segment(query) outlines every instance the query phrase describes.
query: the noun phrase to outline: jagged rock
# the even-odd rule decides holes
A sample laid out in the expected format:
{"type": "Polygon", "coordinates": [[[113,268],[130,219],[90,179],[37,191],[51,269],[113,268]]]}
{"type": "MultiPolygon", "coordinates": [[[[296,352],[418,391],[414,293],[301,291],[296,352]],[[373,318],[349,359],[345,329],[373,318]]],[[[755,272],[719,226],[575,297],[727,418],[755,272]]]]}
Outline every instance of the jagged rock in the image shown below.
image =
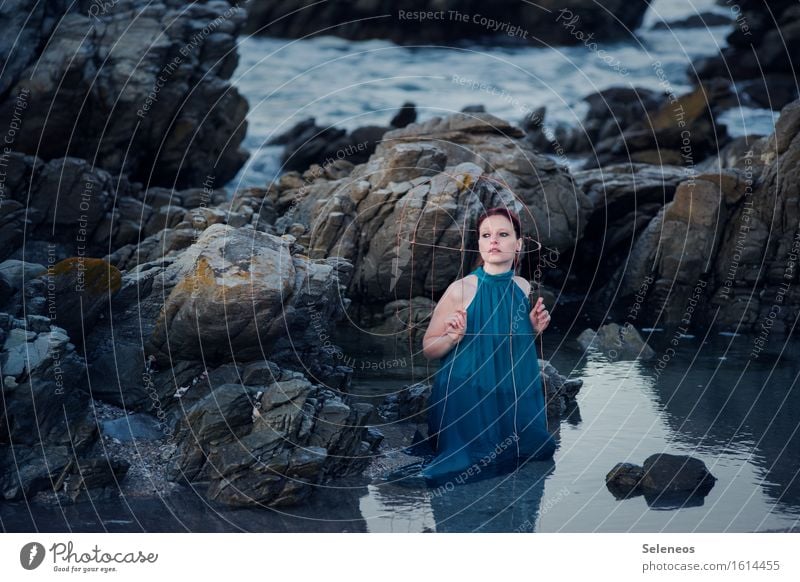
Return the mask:
{"type": "MultiPolygon", "coordinates": [[[[722,330],[782,333],[788,330],[800,305],[800,292],[792,283],[798,279],[797,263],[800,247],[796,226],[800,218],[795,176],[800,165],[800,100],[785,107],[777,123],[774,135],[755,141],[734,168],[701,174],[680,184],[672,201],[651,222],[634,244],[632,252],[637,266],[649,262],[656,267],[646,276],[654,278],[652,285],[647,285],[641,298],[643,309],[651,313],[661,313],[663,323],[688,327],[714,325],[722,330]]],[[[625,284],[628,290],[641,286],[634,277],[625,284]]],[[[754,351],[755,356],[767,346],[763,340],[754,351]]]]}
{"type": "Polygon", "coordinates": [[[794,59],[800,44],[800,7],[791,0],[781,0],[766,2],[759,0],[743,0],[736,4],[737,11],[725,47],[718,55],[701,59],[693,64],[689,71],[690,76],[702,79],[721,78],[739,81],[736,88],[745,104],[752,100],[754,105],[779,110],[798,97],[794,59]]]}
{"type": "Polygon", "coordinates": [[[578,337],[578,342],[584,350],[595,348],[613,360],[649,359],[655,356],[655,352],[647,344],[636,329],[627,321],[623,327],[613,322],[602,326],[596,331],[589,329],[584,330],[578,337]]]}
{"type": "Polygon", "coordinates": [[[46,10],[30,0],[5,5],[18,14],[31,14],[32,21],[9,20],[18,26],[6,35],[13,40],[20,31],[27,40],[24,50],[6,45],[10,74],[0,86],[0,119],[11,119],[22,94],[27,94],[21,125],[14,144],[15,151],[37,155],[46,160],[68,156],[90,159],[98,166],[114,173],[125,172],[133,178],[149,184],[198,186],[209,178],[220,185],[232,178],[248,157],[239,147],[245,135],[247,102],[228,81],[237,64],[236,37],[246,17],[244,9],[220,0],[187,5],[176,0],[165,0],[142,7],[133,0],[105,2],[101,11],[93,3],[48,3],[46,10]],[[81,139],[64,139],[75,134],[81,139]]]}
{"type": "Polygon", "coordinates": [[[311,258],[337,256],[354,262],[355,273],[347,294],[356,300],[383,304],[392,300],[440,294],[476,258],[469,250],[477,247],[472,225],[481,208],[506,204],[520,211],[525,231],[548,247],[561,250],[571,248],[582,232],[590,202],[575,186],[567,172],[547,157],[534,153],[521,139],[521,130],[488,114],[455,114],[387,133],[368,163],[356,167],[346,179],[330,180],[319,178],[305,184],[283,179],[270,195],[279,209],[284,199],[293,199],[292,220],[307,225],[307,231],[298,242],[308,248],[311,258]]]}
{"type": "Polygon", "coordinates": [[[330,392],[299,377],[258,387],[231,384],[220,386],[186,412],[177,436],[179,447],[170,472],[170,478],[190,483],[209,481],[207,495],[212,499],[232,505],[291,505],[304,500],[312,493],[314,486],[334,476],[343,476],[361,471],[381,440],[368,433],[365,424],[373,407],[361,404],[349,405],[330,392]]]}
{"type": "Polygon", "coordinates": [[[6,314],[0,314],[0,384],[3,388],[0,403],[0,499],[22,499],[43,490],[59,490],[65,479],[77,470],[74,461],[87,452],[97,437],[97,430],[91,418],[89,390],[83,359],[77,354],[64,329],[50,325],[50,319],[31,315],[24,320],[16,319],[6,314]]]}

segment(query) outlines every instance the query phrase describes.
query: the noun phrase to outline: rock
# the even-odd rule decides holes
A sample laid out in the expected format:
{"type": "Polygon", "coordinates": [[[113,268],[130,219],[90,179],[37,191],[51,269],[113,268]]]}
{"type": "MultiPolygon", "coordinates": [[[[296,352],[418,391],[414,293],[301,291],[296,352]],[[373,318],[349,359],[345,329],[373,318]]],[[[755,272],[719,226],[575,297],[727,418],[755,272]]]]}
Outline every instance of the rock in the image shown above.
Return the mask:
{"type": "Polygon", "coordinates": [[[800,8],[792,0],[782,0],[766,3],[755,0],[745,0],[736,4],[737,10],[726,45],[718,55],[702,59],[692,65],[689,76],[701,79],[722,78],[738,81],[750,81],[736,84],[745,102],[750,98],[758,105],[779,110],[798,97],[795,75],[794,57],[800,44],[800,8]]]}
{"type": "Polygon", "coordinates": [[[310,118],[300,122],[287,132],[278,136],[269,143],[285,145],[282,168],[286,170],[305,170],[315,164],[325,167],[342,160],[355,164],[365,162],[374,151],[377,143],[389,128],[376,126],[359,127],[349,134],[345,130],[332,127],[323,127],[317,126],[314,119],[310,118]]]}
{"type": "Polygon", "coordinates": [[[107,314],[107,307],[114,294],[121,288],[121,273],[117,268],[100,259],[85,257],[71,257],[55,264],[42,276],[47,283],[48,297],[48,315],[57,320],[59,325],[65,329],[70,337],[77,338],[79,346],[87,333],[89,333],[99,318],[107,314]]]}
{"type": "Polygon", "coordinates": [[[641,494],[645,495],[648,505],[663,508],[677,508],[695,505],[702,505],[702,501],[714,485],[716,478],[709,473],[705,465],[701,460],[686,455],[655,454],[646,459],[643,467],[628,463],[618,463],[606,476],[606,484],[610,492],[618,499],[629,498],[641,494]]]}
{"type": "Polygon", "coordinates": [[[279,5],[260,3],[248,5],[248,18],[246,32],[293,38],[304,37],[322,32],[356,40],[379,38],[402,44],[438,43],[462,39],[477,39],[493,35],[499,38],[554,44],[577,44],[592,39],[626,38],[641,22],[648,5],[643,2],[624,3],[619,0],[606,1],[602,8],[586,0],[573,0],[558,2],[547,0],[540,3],[532,11],[525,6],[507,2],[480,6],[461,0],[448,0],[432,5],[418,0],[404,4],[402,11],[392,2],[345,3],[315,8],[313,19],[307,14],[309,6],[298,0],[279,5]],[[427,18],[414,17],[419,12],[427,14],[427,18]]]}
{"type": "Polygon", "coordinates": [[[629,463],[617,463],[605,477],[607,487],[617,499],[621,499],[641,494],[640,488],[642,479],[644,475],[644,469],[640,466],[629,463]]]}
{"type": "Polygon", "coordinates": [[[614,163],[640,163],[682,165],[691,169],[699,162],[710,155],[716,154],[728,139],[726,127],[714,122],[714,113],[738,104],[732,85],[723,79],[708,80],[691,92],[681,96],[671,95],[667,98],[661,97],[661,102],[657,109],[647,111],[636,121],[620,131],[619,126],[609,128],[610,136],[598,142],[594,142],[593,156],[586,161],[584,168],[601,167],[614,163]]]}
{"type": "Polygon", "coordinates": [[[611,323],[601,326],[596,332],[590,329],[585,330],[578,336],[578,342],[585,351],[594,347],[613,361],[621,360],[650,359],[656,355],[641,337],[638,331],[627,321],[623,327],[615,323],[611,323]]]}
{"type": "Polygon", "coordinates": [[[509,204],[519,210],[525,230],[548,247],[560,250],[570,249],[582,231],[590,201],[575,187],[567,171],[518,140],[520,130],[488,114],[455,114],[387,133],[368,163],[355,168],[346,181],[316,179],[304,189],[288,182],[271,195],[277,199],[295,197],[292,220],[308,225],[308,233],[299,240],[312,258],[336,256],[354,262],[355,274],[346,294],[357,301],[383,304],[399,299],[440,294],[474,259],[473,253],[460,249],[474,249],[473,222],[482,207],[509,204]]]}
{"type": "MultiPolygon", "coordinates": [[[[289,241],[250,230],[214,225],[203,232],[195,244],[181,255],[170,268],[171,285],[162,312],[155,324],[146,350],[167,362],[174,358],[222,363],[235,359],[245,361],[279,352],[285,353],[288,359],[306,358],[314,347],[322,344],[317,331],[310,325],[312,316],[326,320],[342,317],[342,307],[336,296],[346,280],[346,267],[338,268],[335,261],[313,263],[300,257],[293,257],[289,241]]],[[[322,365],[331,360],[329,356],[317,362],[322,365]]]]}
{"type": "Polygon", "coordinates": [[[726,15],[710,12],[704,12],[697,14],[693,14],[683,19],[669,22],[659,21],[653,25],[652,29],[665,29],[669,30],[679,28],[704,28],[723,25],[727,25],[731,23],[733,19],[726,15]]]}
{"type": "Polygon", "coordinates": [[[424,422],[427,417],[427,402],[431,393],[431,385],[427,383],[418,383],[403,388],[395,394],[391,394],[385,398],[384,403],[378,407],[378,413],[385,421],[399,421],[424,422]]]}
{"type": "Polygon", "coordinates": [[[16,260],[6,260],[0,264],[0,306],[17,291],[23,288],[25,282],[37,276],[46,271],[46,267],[39,264],[16,260]]]}
{"type": "Polygon", "coordinates": [[[703,495],[708,493],[717,479],[709,473],[704,463],[698,459],[684,455],[656,454],[646,458],[643,466],[644,472],[641,482],[641,487],[646,491],[664,493],[695,492],[703,495]]]}
{"type": "Polygon", "coordinates": [[[170,478],[191,483],[209,481],[207,496],[211,499],[236,506],[291,505],[304,501],[313,491],[314,486],[334,476],[350,475],[362,471],[381,440],[374,430],[369,434],[364,424],[373,407],[366,405],[349,405],[329,391],[314,385],[300,377],[260,387],[246,387],[231,384],[219,387],[187,412],[177,436],[178,450],[170,470],[170,478]]]}
{"type": "MultiPolygon", "coordinates": [[[[49,160],[67,156],[91,159],[92,164],[114,173],[124,171],[139,182],[169,186],[199,185],[208,179],[221,185],[232,178],[248,157],[239,147],[245,135],[247,102],[228,81],[237,64],[236,38],[246,17],[244,9],[219,1],[188,5],[174,0],[152,3],[143,9],[135,0],[120,0],[104,3],[102,11],[93,10],[96,5],[55,2],[42,9],[29,0],[14,3],[16,14],[31,14],[32,22],[11,20],[20,27],[8,33],[12,39],[21,31],[28,42],[24,50],[8,50],[11,77],[4,76],[0,100],[0,119],[11,119],[22,95],[26,95],[22,122],[13,149],[49,160]],[[62,139],[73,134],[81,139],[62,139]]],[[[59,210],[69,213],[74,210],[58,204],[59,210]]]]}
{"type": "Polygon", "coordinates": [[[0,368],[2,372],[2,398],[0,402],[0,499],[25,499],[39,491],[59,489],[74,469],[74,460],[82,458],[96,439],[97,430],[90,416],[90,400],[84,362],[62,328],[50,325],[49,319],[30,316],[22,321],[0,313],[0,338],[3,342],[0,352],[0,368]]]}
{"type": "Polygon", "coordinates": [[[402,128],[416,121],[417,117],[416,105],[412,102],[406,101],[401,107],[397,114],[394,116],[390,122],[390,126],[394,128],[402,128]]]}

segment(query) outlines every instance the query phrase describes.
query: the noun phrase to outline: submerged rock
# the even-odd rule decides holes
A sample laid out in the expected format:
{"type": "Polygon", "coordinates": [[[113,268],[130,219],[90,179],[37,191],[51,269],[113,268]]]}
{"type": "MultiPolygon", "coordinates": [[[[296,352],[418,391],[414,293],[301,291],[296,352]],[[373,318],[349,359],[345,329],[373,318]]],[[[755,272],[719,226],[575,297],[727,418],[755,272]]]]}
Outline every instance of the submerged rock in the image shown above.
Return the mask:
{"type": "Polygon", "coordinates": [[[643,466],[626,463],[618,463],[606,476],[606,485],[610,491],[618,500],[644,494],[649,505],[664,508],[675,508],[702,504],[702,500],[713,487],[717,479],[708,471],[704,463],[699,459],[685,455],[655,454],[646,459],[643,466]]]}
{"type": "Polygon", "coordinates": [[[623,327],[613,322],[602,326],[596,331],[589,329],[584,330],[579,336],[577,340],[584,350],[592,348],[597,349],[612,360],[650,359],[656,355],[643,339],[637,330],[628,322],[623,327]]]}

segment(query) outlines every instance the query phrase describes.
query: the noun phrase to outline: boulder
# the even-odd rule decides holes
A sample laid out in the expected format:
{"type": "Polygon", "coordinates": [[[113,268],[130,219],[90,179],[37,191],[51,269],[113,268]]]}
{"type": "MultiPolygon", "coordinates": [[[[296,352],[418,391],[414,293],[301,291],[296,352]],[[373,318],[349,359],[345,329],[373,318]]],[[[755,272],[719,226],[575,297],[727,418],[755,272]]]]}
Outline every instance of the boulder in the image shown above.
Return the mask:
{"type": "Polygon", "coordinates": [[[691,506],[702,505],[703,499],[713,487],[717,479],[708,471],[704,463],[699,459],[684,455],[661,454],[652,455],[646,459],[643,466],[627,463],[618,463],[606,476],[606,486],[617,499],[624,499],[644,494],[649,506],[670,509],[691,506]]]}
{"type": "Polygon", "coordinates": [[[346,178],[334,179],[315,178],[308,184],[287,178],[268,194],[280,213],[284,200],[292,200],[292,220],[306,225],[307,232],[299,240],[312,258],[341,257],[354,263],[355,273],[346,294],[356,301],[384,305],[389,301],[441,294],[454,279],[473,266],[476,244],[473,222],[482,208],[506,204],[519,211],[526,233],[546,246],[558,250],[571,249],[583,231],[590,201],[576,188],[568,172],[518,139],[523,135],[519,129],[489,114],[457,114],[388,132],[368,162],[355,168],[346,178]]]}
{"type": "MultiPolygon", "coordinates": [[[[142,6],[133,0],[119,0],[100,4],[55,2],[44,8],[29,0],[20,1],[3,10],[32,15],[31,23],[12,16],[8,37],[12,39],[21,33],[27,41],[23,50],[16,44],[7,46],[10,74],[0,86],[0,118],[9,119],[22,108],[22,130],[15,135],[14,150],[49,160],[66,157],[84,158],[112,173],[124,172],[142,183],[182,187],[210,182],[222,185],[233,177],[248,157],[240,148],[246,129],[247,102],[228,81],[237,64],[236,38],[247,16],[243,7],[219,0],[187,5],[176,0],[167,0],[142,6]]],[[[79,206],[59,207],[62,213],[76,212],[79,206]]]]}
{"type": "Polygon", "coordinates": [[[370,405],[348,404],[333,392],[312,384],[300,375],[259,387],[236,384],[222,385],[192,406],[181,421],[177,436],[178,448],[170,470],[170,478],[190,484],[208,482],[206,493],[210,499],[236,506],[279,506],[295,504],[308,498],[316,486],[334,477],[358,473],[366,466],[378,443],[368,435],[365,423],[372,410],[370,405]]]}
{"type": "Polygon", "coordinates": [[[602,326],[596,331],[589,329],[584,330],[578,337],[578,342],[584,350],[593,348],[601,352],[613,361],[621,360],[648,359],[652,358],[656,355],[653,349],[648,346],[639,333],[630,323],[626,322],[623,327],[613,322],[602,326]]]}

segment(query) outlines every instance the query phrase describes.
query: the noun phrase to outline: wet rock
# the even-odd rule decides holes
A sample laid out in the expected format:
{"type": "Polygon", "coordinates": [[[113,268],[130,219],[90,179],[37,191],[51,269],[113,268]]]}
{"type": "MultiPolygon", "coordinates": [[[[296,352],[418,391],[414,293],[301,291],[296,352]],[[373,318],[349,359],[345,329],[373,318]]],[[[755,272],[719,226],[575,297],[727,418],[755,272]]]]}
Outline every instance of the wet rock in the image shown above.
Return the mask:
{"type": "Polygon", "coordinates": [[[372,410],[371,406],[359,404],[350,405],[331,392],[308,382],[303,376],[257,388],[231,384],[219,387],[187,412],[177,436],[179,445],[170,470],[170,479],[190,482],[209,482],[207,493],[209,498],[231,505],[291,505],[301,502],[313,492],[314,486],[332,477],[353,474],[362,471],[380,441],[374,431],[368,433],[365,423],[372,410]]]}
{"type": "Polygon", "coordinates": [[[405,102],[401,107],[397,114],[394,116],[390,122],[391,127],[396,128],[402,128],[416,121],[417,117],[416,105],[412,102],[405,102]]]}
{"type": "Polygon", "coordinates": [[[395,420],[418,422],[424,422],[427,416],[427,402],[431,393],[431,385],[428,383],[417,383],[400,390],[395,394],[390,394],[378,408],[378,413],[385,421],[397,421],[395,420]]]}
{"type": "Polygon", "coordinates": [[[627,321],[623,327],[613,322],[602,326],[596,331],[589,329],[584,330],[578,337],[578,342],[585,351],[593,347],[614,361],[619,360],[649,359],[655,356],[655,352],[647,344],[636,329],[627,321]]]}
{"type": "Polygon", "coordinates": [[[15,293],[21,289],[27,281],[37,276],[46,271],[46,267],[36,263],[14,260],[7,260],[0,263],[0,307],[15,293]]]}
{"type": "Polygon", "coordinates": [[[713,488],[716,478],[709,473],[704,463],[699,459],[684,455],[656,454],[646,458],[643,466],[626,463],[618,463],[606,476],[606,484],[608,488],[617,499],[627,498],[642,494],[646,496],[649,505],[667,508],[702,504],[702,499],[713,488]]]}
{"type": "Polygon", "coordinates": [[[337,161],[344,160],[353,164],[364,163],[374,151],[376,145],[389,128],[376,126],[367,126],[358,128],[349,133],[345,130],[332,127],[317,126],[314,119],[310,118],[300,122],[287,132],[276,137],[270,144],[286,144],[282,161],[284,170],[304,170],[315,164],[325,167],[337,161]]]}
{"type": "MultiPolygon", "coordinates": [[[[77,354],[64,329],[50,325],[48,318],[29,316],[24,320],[0,313],[0,339],[3,343],[0,352],[2,395],[0,402],[0,496],[4,499],[20,499],[42,491],[56,491],[61,489],[66,479],[73,475],[97,437],[97,429],[91,418],[89,393],[84,360],[77,354]]],[[[90,487],[95,481],[85,483],[90,487]]]]}
{"type": "Polygon", "coordinates": [[[727,25],[731,23],[733,19],[727,15],[711,12],[697,13],[680,20],[667,22],[661,21],[653,25],[652,29],[664,29],[668,30],[680,28],[704,28],[716,26],[727,25]]]}
{"type": "Polygon", "coordinates": [[[640,466],[630,463],[617,463],[605,477],[607,487],[617,499],[625,498],[639,494],[640,492],[639,488],[644,474],[644,469],[640,466]]]}

